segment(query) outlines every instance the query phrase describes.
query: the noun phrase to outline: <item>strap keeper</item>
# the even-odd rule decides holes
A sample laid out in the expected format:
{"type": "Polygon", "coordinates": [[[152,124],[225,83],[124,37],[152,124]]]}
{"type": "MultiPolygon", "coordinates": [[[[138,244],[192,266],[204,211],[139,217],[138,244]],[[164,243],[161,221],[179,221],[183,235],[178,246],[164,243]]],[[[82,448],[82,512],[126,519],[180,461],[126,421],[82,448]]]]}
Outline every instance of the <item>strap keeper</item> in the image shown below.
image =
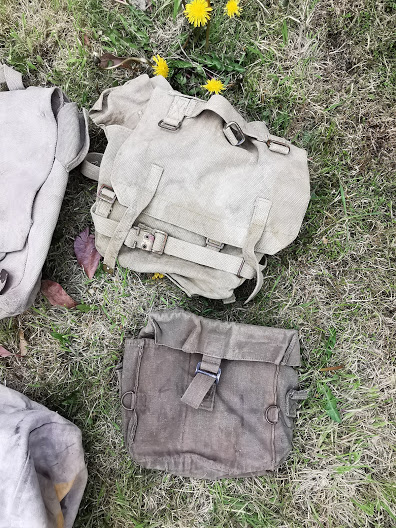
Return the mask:
{"type": "Polygon", "coordinates": [[[208,238],[206,238],[206,247],[207,247],[216,251],[219,251],[224,248],[224,243],[219,242],[215,240],[208,238]]]}
{"type": "Polygon", "coordinates": [[[164,253],[164,250],[167,242],[168,236],[168,234],[162,231],[155,230],[154,233],[154,241],[152,247],[152,253],[158,254],[160,255],[164,253]]]}

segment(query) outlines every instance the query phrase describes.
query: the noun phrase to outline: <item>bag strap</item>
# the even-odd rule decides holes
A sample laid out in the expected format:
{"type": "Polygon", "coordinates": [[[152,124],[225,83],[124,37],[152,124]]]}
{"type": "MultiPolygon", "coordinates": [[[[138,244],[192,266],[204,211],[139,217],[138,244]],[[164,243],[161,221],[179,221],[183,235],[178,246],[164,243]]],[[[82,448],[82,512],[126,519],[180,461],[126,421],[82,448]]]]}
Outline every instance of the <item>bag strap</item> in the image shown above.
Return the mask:
{"type": "Polygon", "coordinates": [[[103,153],[91,152],[87,154],[87,155],[81,166],[80,171],[84,176],[94,181],[99,181],[99,176],[101,161],[102,163],[103,153]]]}
{"type": "Polygon", "coordinates": [[[248,231],[242,251],[245,262],[256,270],[256,285],[253,291],[245,303],[247,303],[255,297],[262,286],[263,282],[263,276],[259,261],[255,253],[255,247],[260,240],[263,234],[268,218],[271,207],[271,201],[259,196],[256,200],[251,220],[248,231]]]}
{"type": "Polygon", "coordinates": [[[6,83],[8,88],[10,91],[17,90],[21,90],[25,89],[22,80],[22,75],[18,72],[12,68],[4,64],[0,64],[0,84],[6,83]]]}
{"type": "MultiPolygon", "coordinates": [[[[205,246],[201,246],[172,237],[162,231],[154,230],[142,225],[138,225],[131,228],[125,238],[124,243],[127,247],[134,249],[136,248],[157,254],[164,254],[230,273],[246,279],[253,279],[256,275],[255,267],[251,266],[241,257],[220,252],[216,252],[205,246]]],[[[105,217],[110,210],[112,199],[111,195],[107,200],[107,196],[111,191],[106,188],[101,189],[100,197],[102,194],[102,190],[106,191],[106,199],[103,199],[103,206],[107,210],[98,211],[99,203],[91,211],[96,231],[102,235],[112,238],[118,225],[117,221],[105,217]]]]}
{"type": "Polygon", "coordinates": [[[215,94],[207,102],[177,93],[171,92],[174,98],[166,115],[158,124],[162,128],[173,131],[178,130],[182,125],[184,118],[193,118],[198,117],[203,111],[210,111],[215,113],[222,118],[225,123],[223,130],[225,136],[232,146],[236,146],[241,145],[245,140],[245,136],[247,136],[267,144],[269,150],[285,155],[289,154],[291,147],[290,142],[285,139],[270,134],[264,122],[259,121],[247,122],[228,101],[222,96],[215,94]]]}
{"type": "Polygon", "coordinates": [[[121,248],[136,219],[149,204],[155,194],[164,169],[158,165],[152,164],[150,173],[145,183],[145,187],[140,188],[134,203],[127,209],[116,227],[107,247],[104,257],[104,270],[110,273],[113,272],[118,255],[121,248]]]}
{"type": "MultiPolygon", "coordinates": [[[[181,401],[195,409],[198,409],[202,403],[205,397],[214,384],[218,384],[220,379],[221,371],[220,367],[221,359],[210,356],[203,355],[201,362],[199,362],[196,368],[195,375],[193,379],[181,399],[181,401]]],[[[211,410],[213,405],[211,405],[207,410],[211,410]]]]}

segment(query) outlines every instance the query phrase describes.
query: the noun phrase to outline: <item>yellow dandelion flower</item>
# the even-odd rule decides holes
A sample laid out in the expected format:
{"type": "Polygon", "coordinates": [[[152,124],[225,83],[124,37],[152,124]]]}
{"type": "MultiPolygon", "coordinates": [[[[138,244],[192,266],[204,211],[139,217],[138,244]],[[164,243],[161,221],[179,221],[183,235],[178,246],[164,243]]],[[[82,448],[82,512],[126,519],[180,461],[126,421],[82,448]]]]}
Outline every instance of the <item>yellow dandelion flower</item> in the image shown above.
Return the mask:
{"type": "Polygon", "coordinates": [[[164,275],[160,273],[156,273],[152,276],[152,280],[156,280],[164,278],[164,275]]]}
{"type": "Polygon", "coordinates": [[[187,4],[184,13],[189,22],[195,26],[193,27],[205,26],[210,19],[210,14],[212,10],[208,1],[206,0],[193,0],[187,4]]]}
{"type": "Polygon", "coordinates": [[[152,59],[155,63],[157,65],[153,66],[154,74],[158,76],[158,75],[162,75],[165,79],[168,76],[169,72],[169,68],[167,63],[165,59],[159,56],[161,55],[157,55],[152,57],[152,59]]]}
{"type": "Polygon", "coordinates": [[[226,5],[225,7],[225,11],[227,15],[231,18],[235,16],[240,16],[242,10],[239,4],[240,4],[239,0],[229,0],[226,5]]]}
{"type": "Polygon", "coordinates": [[[209,79],[206,84],[201,87],[205,88],[209,93],[214,93],[218,94],[225,89],[225,87],[221,80],[215,79],[209,79]]]}

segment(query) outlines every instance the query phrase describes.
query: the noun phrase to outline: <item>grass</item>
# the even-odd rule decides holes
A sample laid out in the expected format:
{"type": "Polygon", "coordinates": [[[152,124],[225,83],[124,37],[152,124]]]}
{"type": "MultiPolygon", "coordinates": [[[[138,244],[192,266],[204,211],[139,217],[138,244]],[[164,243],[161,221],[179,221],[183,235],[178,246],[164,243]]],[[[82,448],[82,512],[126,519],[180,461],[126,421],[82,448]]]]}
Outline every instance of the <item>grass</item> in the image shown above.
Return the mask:
{"type": "MultiPolygon", "coordinates": [[[[189,299],[165,279],[160,281],[119,268],[113,278],[99,271],[91,281],[79,270],[73,254],[73,240],[90,222],[89,207],[94,198],[94,186],[76,172],[71,175],[61,214],[43,276],[59,282],[86,308],[70,311],[53,307],[40,295],[33,308],[20,316],[0,323],[0,344],[17,352],[19,328],[28,340],[28,357],[0,360],[0,379],[72,420],[82,429],[90,477],[76,524],[77,528],[174,528],[253,528],[258,527],[389,528],[396,525],[395,416],[396,369],[392,345],[395,341],[395,230],[394,213],[395,179],[395,55],[396,3],[392,0],[316,1],[244,1],[241,19],[227,21],[220,10],[212,22],[209,52],[204,51],[204,31],[192,34],[181,13],[173,21],[173,1],[157,1],[144,13],[109,0],[3,0],[0,6],[0,59],[22,71],[28,84],[58,84],[81,106],[90,107],[104,88],[118,85],[146,70],[98,70],[97,59],[103,52],[149,58],[156,52],[168,59],[172,71],[171,86],[193,95],[205,96],[200,86],[212,73],[230,85],[225,94],[249,119],[265,119],[272,133],[287,137],[309,151],[312,198],[300,235],[292,245],[270,259],[264,288],[250,305],[242,305],[250,285],[243,285],[233,306],[200,298],[189,299]],[[127,333],[137,334],[151,309],[178,306],[217,319],[299,329],[304,361],[300,373],[302,387],[311,388],[311,396],[300,411],[295,432],[294,449],[287,462],[273,476],[205,482],[142,469],[132,464],[122,444],[115,366],[122,356],[122,340],[127,333]],[[342,423],[334,422],[326,411],[326,386],[336,400],[342,423]],[[325,372],[318,370],[330,365],[345,365],[342,370],[325,372]]],[[[92,127],[92,149],[105,148],[104,137],[92,127]]]]}

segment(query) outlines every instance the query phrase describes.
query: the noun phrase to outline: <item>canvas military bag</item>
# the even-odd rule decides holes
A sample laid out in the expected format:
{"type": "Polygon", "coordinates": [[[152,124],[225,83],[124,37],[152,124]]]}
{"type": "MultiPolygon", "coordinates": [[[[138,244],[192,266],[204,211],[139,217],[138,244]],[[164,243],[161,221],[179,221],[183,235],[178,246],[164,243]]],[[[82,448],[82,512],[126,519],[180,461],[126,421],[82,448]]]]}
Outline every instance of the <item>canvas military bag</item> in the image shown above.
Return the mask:
{"type": "Polygon", "coordinates": [[[59,88],[29,87],[25,90],[20,73],[0,63],[0,82],[7,85],[8,91],[0,92],[0,126],[1,130],[0,151],[0,319],[21,313],[32,304],[39,288],[42,268],[48,252],[51,240],[59,214],[68,179],[68,173],[85,158],[89,147],[89,141],[86,115],[79,112],[76,104],[70,102],[59,88]]]}
{"type": "Polygon", "coordinates": [[[78,427],[56,413],[37,403],[20,393],[0,384],[0,528],[72,528],[87,481],[87,471],[85,463],[80,431],[78,427]]]}
{"type": "Polygon", "coordinates": [[[105,90],[90,112],[91,119],[106,132],[108,144],[104,155],[90,154],[81,171],[89,177],[99,180],[97,199],[91,210],[95,228],[97,250],[104,256],[105,270],[112,272],[117,259],[121,265],[139,272],[163,272],[189,295],[201,295],[231,303],[234,299],[233,291],[247,279],[255,279],[256,285],[250,299],[258,292],[263,282],[261,259],[264,254],[272,255],[291,243],[298,234],[309,200],[309,178],[306,152],[284,139],[271,135],[264,122],[247,122],[223,96],[215,95],[205,101],[179,93],[161,76],[151,79],[144,74],[122,86],[105,90]]]}
{"type": "Polygon", "coordinates": [[[123,362],[118,368],[122,413],[124,441],[134,461],[146,468],[164,470],[177,475],[211,479],[260,475],[276,469],[286,458],[292,448],[292,435],[298,402],[307,397],[307,392],[298,390],[298,377],[294,367],[301,365],[297,331],[224,322],[208,319],[181,310],[152,312],[146,327],[142,329],[137,339],[126,338],[123,362]]]}

